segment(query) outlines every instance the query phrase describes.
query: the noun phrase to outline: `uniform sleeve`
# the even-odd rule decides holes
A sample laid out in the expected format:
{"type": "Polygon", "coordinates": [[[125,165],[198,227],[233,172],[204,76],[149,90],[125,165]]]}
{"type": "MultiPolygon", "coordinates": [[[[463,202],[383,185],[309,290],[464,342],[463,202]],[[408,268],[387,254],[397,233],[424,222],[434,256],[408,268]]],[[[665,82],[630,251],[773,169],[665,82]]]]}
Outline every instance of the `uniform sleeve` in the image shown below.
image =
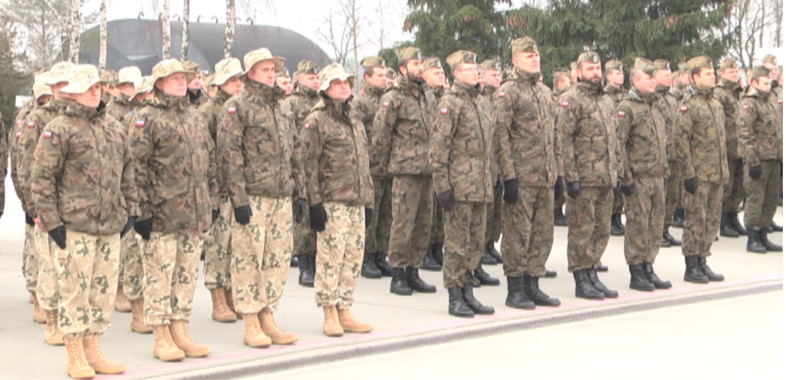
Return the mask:
{"type": "Polygon", "coordinates": [[[505,88],[501,88],[495,93],[493,109],[497,119],[494,120],[495,130],[496,157],[502,177],[503,181],[511,179],[517,178],[512,158],[512,152],[510,138],[510,130],[512,126],[514,118],[516,94],[505,90],[505,88]]]}
{"type": "Polygon", "coordinates": [[[687,102],[683,102],[680,106],[676,117],[676,121],[673,127],[674,141],[676,152],[676,157],[681,166],[682,180],[690,179],[696,176],[691,149],[690,143],[693,131],[693,111],[687,102]]]}
{"type": "Polygon", "coordinates": [[[379,163],[382,170],[386,173],[389,166],[390,158],[392,147],[392,136],[397,117],[397,105],[394,101],[394,92],[389,92],[383,96],[381,105],[375,116],[372,131],[372,144],[371,154],[374,158],[369,161],[379,163]]]}
{"type": "Polygon", "coordinates": [[[576,167],[573,137],[577,129],[577,120],[575,115],[577,104],[568,96],[564,95],[560,98],[557,110],[557,131],[562,144],[564,179],[566,183],[578,181],[580,178],[578,173],[576,167]]]}
{"type": "Polygon", "coordinates": [[[309,205],[313,206],[322,203],[319,181],[319,162],[323,149],[323,141],[316,118],[308,117],[305,121],[300,133],[303,145],[303,165],[305,173],[306,189],[309,205]]]}
{"type": "Polygon", "coordinates": [[[755,166],[760,164],[759,156],[757,150],[756,138],[754,128],[757,117],[757,110],[750,98],[743,98],[737,111],[736,119],[738,139],[745,162],[750,166],[755,166]]]}
{"type": "Polygon", "coordinates": [[[216,144],[209,133],[205,132],[204,136],[206,143],[208,154],[208,170],[207,174],[209,194],[212,210],[218,210],[220,206],[219,196],[218,165],[217,160],[218,160],[216,144]]]}
{"type": "Polygon", "coordinates": [[[227,184],[229,195],[233,208],[249,205],[248,195],[246,191],[246,183],[244,174],[245,162],[243,151],[243,127],[242,122],[239,117],[240,110],[235,102],[231,100],[225,103],[222,119],[218,124],[217,138],[218,144],[218,149],[224,157],[220,160],[222,167],[218,169],[223,172],[223,177],[227,184]],[[234,107],[233,114],[228,110],[234,107]]]}
{"type": "Polygon", "coordinates": [[[31,175],[35,160],[35,151],[41,131],[41,121],[39,117],[34,114],[24,124],[21,135],[18,142],[19,146],[19,159],[17,168],[18,176],[24,198],[24,202],[28,208],[28,212],[34,217],[38,217],[31,192],[31,175]]]}
{"type": "Polygon", "coordinates": [[[451,190],[452,186],[450,181],[449,164],[449,158],[451,154],[452,142],[452,138],[457,126],[455,125],[458,120],[459,107],[452,107],[451,98],[445,96],[440,102],[438,106],[438,111],[432,127],[429,152],[429,160],[436,194],[451,190]]]}
{"type": "Polygon", "coordinates": [[[306,187],[306,180],[303,162],[303,145],[301,141],[300,135],[298,130],[299,126],[295,125],[293,120],[289,118],[290,122],[289,124],[292,129],[293,147],[290,158],[291,170],[294,187],[293,195],[296,199],[303,198],[307,198],[306,187]]]}
{"type": "Polygon", "coordinates": [[[68,136],[61,132],[61,130],[50,124],[34,150],[34,159],[36,163],[31,173],[30,182],[32,200],[36,206],[36,216],[40,218],[46,230],[50,231],[62,224],[58,209],[58,200],[56,184],[62,174],[64,160],[68,153],[68,136]]]}
{"type": "Polygon", "coordinates": [[[140,220],[145,220],[152,217],[149,201],[149,189],[151,188],[148,164],[152,154],[153,140],[152,132],[153,124],[142,115],[136,118],[133,118],[129,121],[131,130],[131,148],[133,160],[135,180],[137,189],[138,207],[138,216],[140,220]]]}
{"type": "Polygon", "coordinates": [[[619,145],[619,149],[621,158],[620,165],[622,169],[623,184],[631,184],[633,179],[627,149],[627,145],[633,119],[633,112],[626,102],[622,102],[617,108],[617,119],[618,123],[617,128],[617,137],[619,145]]]}
{"type": "Polygon", "coordinates": [[[119,121],[114,124],[124,141],[123,168],[121,179],[121,191],[126,202],[127,210],[129,216],[139,217],[139,208],[138,191],[136,181],[136,169],[130,142],[131,139],[124,126],[119,121]]]}

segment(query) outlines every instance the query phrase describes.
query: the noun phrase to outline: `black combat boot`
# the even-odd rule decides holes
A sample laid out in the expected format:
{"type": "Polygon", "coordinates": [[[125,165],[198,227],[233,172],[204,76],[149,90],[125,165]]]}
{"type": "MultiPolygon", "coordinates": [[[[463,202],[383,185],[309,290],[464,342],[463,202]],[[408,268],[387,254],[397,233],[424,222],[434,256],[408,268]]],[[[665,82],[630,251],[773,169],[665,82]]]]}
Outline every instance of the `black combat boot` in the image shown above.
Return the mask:
{"type": "Polygon", "coordinates": [[[454,316],[468,318],[474,317],[474,312],[469,307],[466,303],[462,294],[461,286],[454,286],[447,288],[449,296],[449,314],[454,316]]]}
{"type": "Polygon", "coordinates": [[[608,266],[601,264],[601,266],[600,264],[596,270],[598,272],[608,272],[609,270],[608,266]]]}
{"type": "Polygon", "coordinates": [[[652,282],[656,289],[668,289],[672,287],[671,281],[665,281],[660,279],[654,271],[652,263],[644,263],[642,264],[646,277],[652,282]]]}
{"type": "Polygon", "coordinates": [[[682,241],[678,240],[671,235],[669,231],[669,227],[668,226],[664,226],[663,231],[663,239],[668,240],[670,246],[681,246],[682,242],[682,241]]]}
{"type": "Polygon", "coordinates": [[[431,247],[432,255],[434,259],[440,266],[443,264],[444,254],[444,244],[442,243],[434,243],[431,247]]]}
{"type": "Polygon", "coordinates": [[[554,211],[554,225],[557,226],[567,226],[567,221],[561,207],[559,208],[555,208],[554,211]]]}
{"type": "Polygon", "coordinates": [[[674,214],[673,221],[673,226],[677,228],[684,228],[684,209],[680,207],[676,209],[674,214]]]}
{"type": "Polygon", "coordinates": [[[573,272],[574,278],[576,285],[575,292],[575,296],[579,298],[598,300],[604,300],[606,296],[602,292],[595,288],[590,281],[588,276],[587,269],[581,269],[573,272]]]}
{"type": "Polygon", "coordinates": [[[784,227],[780,226],[773,221],[772,220],[770,227],[768,227],[772,229],[772,231],[767,231],[770,232],[782,232],[784,227]]]}
{"type": "Polygon", "coordinates": [[[436,287],[432,285],[428,284],[419,277],[418,268],[410,267],[406,267],[406,280],[408,287],[415,291],[423,293],[436,293],[436,287]]]}
{"type": "MultiPolygon", "coordinates": [[[[661,247],[664,248],[671,247],[671,244],[669,240],[664,235],[662,238],[661,243],[661,247]]],[[[664,227],[664,229],[667,229],[667,227],[664,227]]]]}
{"type": "Polygon", "coordinates": [[[552,298],[540,290],[539,285],[539,278],[537,277],[529,276],[525,274],[523,277],[523,290],[527,297],[533,301],[538,306],[549,306],[553,307],[560,306],[561,304],[560,300],[556,298],[552,298]]]}
{"type": "Polygon", "coordinates": [[[474,297],[473,291],[473,287],[469,284],[465,284],[462,289],[462,294],[465,302],[468,307],[476,314],[487,315],[494,314],[495,310],[492,306],[485,306],[474,297]]]}
{"type": "Polygon", "coordinates": [[[716,273],[708,266],[706,262],[707,258],[705,257],[699,257],[698,262],[700,270],[706,275],[709,281],[717,282],[724,281],[725,277],[722,274],[716,273]]]}
{"type": "Polygon", "coordinates": [[[486,254],[490,256],[495,259],[496,263],[500,263],[499,264],[503,263],[503,259],[501,254],[496,248],[494,244],[495,242],[491,240],[487,242],[486,249],[486,254]]]}
{"type": "Polygon", "coordinates": [[[401,267],[393,267],[391,269],[392,275],[390,288],[390,292],[394,294],[401,295],[410,295],[413,293],[413,289],[409,287],[407,281],[405,268],[401,267]]]}
{"type": "Polygon", "coordinates": [[[615,213],[612,215],[611,224],[611,230],[610,234],[613,236],[623,236],[625,233],[624,225],[622,223],[621,218],[621,214],[619,213],[615,213]]]}
{"type": "Polygon", "coordinates": [[[768,252],[782,252],[783,250],[782,246],[776,244],[768,240],[767,234],[767,230],[762,228],[759,232],[760,241],[763,246],[765,247],[768,252]]]}
{"type": "Polygon", "coordinates": [[[496,286],[500,285],[500,280],[492,276],[483,269],[481,264],[478,264],[474,271],[474,275],[482,285],[496,286]]]}
{"type": "Polygon", "coordinates": [[[685,259],[686,266],[686,270],[684,276],[684,281],[695,283],[708,283],[709,281],[707,276],[700,267],[699,262],[699,256],[686,256],[685,259]]]}
{"type": "Polygon", "coordinates": [[[383,276],[388,277],[392,276],[392,269],[387,260],[387,252],[377,252],[375,256],[375,262],[382,275],[383,276]]]}
{"type": "Polygon", "coordinates": [[[767,249],[762,243],[759,231],[756,231],[751,228],[748,232],[748,239],[746,247],[746,251],[754,253],[766,253],[767,249]]]}
{"type": "Polygon", "coordinates": [[[736,238],[740,236],[736,229],[735,230],[731,224],[730,217],[730,213],[723,213],[721,222],[720,231],[720,236],[727,237],[736,238]]]}
{"type": "Polygon", "coordinates": [[[292,255],[290,261],[290,267],[293,268],[297,268],[298,266],[298,256],[296,255],[292,255]]]}
{"type": "Polygon", "coordinates": [[[442,268],[440,264],[434,259],[432,247],[435,245],[433,244],[429,246],[429,247],[425,256],[424,255],[423,263],[421,267],[422,269],[430,271],[440,271],[442,268]]]}
{"type": "Polygon", "coordinates": [[[507,295],[505,303],[506,306],[519,309],[534,309],[535,305],[533,301],[529,299],[523,289],[523,277],[517,277],[507,276],[507,295]]]}
{"type": "Polygon", "coordinates": [[[597,269],[591,268],[586,270],[589,279],[593,287],[594,287],[598,290],[604,294],[605,298],[617,298],[619,295],[617,291],[608,289],[599,279],[597,275],[597,269]]]}
{"type": "Polygon", "coordinates": [[[314,282],[315,260],[315,256],[304,254],[300,254],[302,255],[298,255],[298,267],[300,272],[298,281],[299,285],[307,287],[314,287],[314,282]]]}
{"type": "Polygon", "coordinates": [[[374,279],[381,278],[382,274],[379,268],[377,267],[375,259],[377,254],[370,252],[364,252],[361,270],[361,276],[374,279]]]}
{"type": "Polygon", "coordinates": [[[737,231],[740,236],[748,235],[748,231],[741,224],[738,218],[738,213],[736,212],[730,212],[729,215],[730,220],[729,220],[731,227],[737,231]]]}
{"type": "Polygon", "coordinates": [[[647,277],[644,272],[644,269],[642,265],[629,265],[629,269],[631,277],[629,286],[631,289],[643,291],[655,291],[655,286],[647,277]]]}
{"type": "Polygon", "coordinates": [[[556,278],[557,276],[557,272],[555,271],[549,270],[547,269],[544,277],[549,278],[556,278]]]}

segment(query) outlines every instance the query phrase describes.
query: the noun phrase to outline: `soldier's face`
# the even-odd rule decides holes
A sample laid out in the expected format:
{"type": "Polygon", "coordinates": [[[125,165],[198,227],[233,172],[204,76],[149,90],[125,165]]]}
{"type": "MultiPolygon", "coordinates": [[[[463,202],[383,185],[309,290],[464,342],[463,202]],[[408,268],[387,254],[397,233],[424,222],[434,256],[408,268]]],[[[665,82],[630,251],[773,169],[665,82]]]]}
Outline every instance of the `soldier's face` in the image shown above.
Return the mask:
{"type": "Polygon", "coordinates": [[[646,95],[650,95],[654,93],[656,88],[657,82],[656,78],[645,73],[643,73],[632,80],[634,86],[641,94],[646,95]]]}
{"type": "Polygon", "coordinates": [[[482,79],[483,83],[488,86],[499,87],[501,84],[501,80],[502,76],[500,71],[495,69],[488,69],[483,72],[482,79]]]}
{"type": "Polygon", "coordinates": [[[556,88],[557,91],[560,91],[570,86],[572,82],[566,75],[559,80],[557,81],[556,88]]]}
{"type": "Polygon", "coordinates": [[[247,75],[248,78],[257,82],[271,87],[275,85],[275,74],[276,70],[274,61],[268,60],[266,61],[261,61],[253,65],[251,69],[247,75]]]}
{"type": "Polygon", "coordinates": [[[539,52],[516,52],[513,57],[513,63],[516,68],[525,72],[533,74],[536,73],[540,73],[540,57],[539,52]]]}
{"type": "Polygon", "coordinates": [[[102,88],[100,82],[94,84],[85,92],[81,94],[68,94],[69,97],[75,100],[79,104],[89,108],[97,108],[101,100],[102,88]]]}
{"type": "MultiPolygon", "coordinates": [[[[406,75],[408,79],[412,80],[418,78],[423,78],[423,69],[422,60],[414,58],[416,59],[409,59],[406,65],[404,75],[406,75]]],[[[444,77],[444,72],[443,75],[444,77]]]]}
{"type": "Polygon", "coordinates": [[[655,73],[655,78],[658,86],[670,87],[671,83],[671,71],[668,69],[660,69],[662,70],[657,70],[655,73]]]}
{"type": "Polygon", "coordinates": [[[186,95],[187,89],[187,81],[185,73],[175,73],[160,79],[156,82],[156,86],[163,92],[168,95],[178,97],[182,97],[186,95]]]}
{"type": "Polygon", "coordinates": [[[601,63],[582,62],[577,69],[578,77],[582,79],[582,81],[589,82],[596,84],[600,84],[601,80],[601,63]]]}
{"type": "Polygon", "coordinates": [[[472,86],[476,86],[479,81],[479,76],[478,69],[477,65],[473,64],[461,64],[453,70],[453,74],[455,79],[460,82],[466,85],[472,86]]]}
{"type": "Polygon", "coordinates": [[[58,100],[61,100],[65,98],[65,95],[60,92],[61,89],[68,85],[68,82],[63,81],[65,82],[60,82],[54,85],[51,85],[50,87],[52,91],[54,98],[58,100]]]}
{"type": "Polygon", "coordinates": [[[118,90],[124,97],[128,98],[132,97],[135,93],[135,88],[133,83],[122,83],[117,85],[118,90]]]}
{"type": "Polygon", "coordinates": [[[379,67],[374,67],[371,75],[364,75],[364,80],[371,85],[380,88],[384,88],[387,84],[386,76],[385,72],[385,68],[379,67]]]}
{"type": "Polygon", "coordinates": [[[239,76],[235,76],[228,79],[224,84],[220,86],[223,91],[231,95],[235,95],[239,93],[243,90],[244,86],[244,82],[239,76]]]}
{"type": "Polygon", "coordinates": [[[721,70],[720,75],[722,79],[727,80],[733,82],[739,82],[740,78],[740,76],[739,69],[735,67],[728,67],[721,70]]]}
{"type": "Polygon", "coordinates": [[[287,94],[290,94],[292,90],[292,81],[290,77],[277,77],[276,80],[276,85],[283,89],[287,94]]]}
{"type": "Polygon", "coordinates": [[[777,65],[770,63],[763,63],[762,66],[763,66],[770,70],[770,74],[769,75],[771,79],[776,80],[777,80],[779,72],[779,69],[777,65]]]}
{"type": "Polygon", "coordinates": [[[193,77],[191,81],[187,84],[188,89],[193,91],[200,90],[202,87],[202,74],[198,71],[193,77]]]}
{"type": "Polygon", "coordinates": [[[772,78],[758,77],[751,80],[751,84],[757,91],[765,93],[769,93],[771,91],[772,83],[772,78]]]}
{"type": "Polygon", "coordinates": [[[701,68],[698,74],[692,75],[692,79],[696,86],[702,89],[710,89],[714,87],[715,83],[715,74],[713,69],[709,68],[701,68]]]}
{"type": "Polygon", "coordinates": [[[299,75],[299,83],[316,91],[320,88],[321,82],[319,75],[311,73],[307,73],[299,75]]]}
{"type": "Polygon", "coordinates": [[[609,83],[616,87],[621,87],[624,82],[624,74],[622,70],[616,69],[607,70],[606,77],[609,83]]]}
{"type": "Polygon", "coordinates": [[[352,88],[350,84],[349,80],[335,79],[331,81],[330,85],[326,91],[325,89],[325,94],[332,99],[337,101],[344,102],[349,98],[352,92],[352,88]]]}
{"type": "Polygon", "coordinates": [[[444,86],[445,80],[445,76],[443,68],[439,67],[434,67],[436,68],[431,68],[423,72],[422,77],[430,87],[434,88],[438,88],[444,86]]]}

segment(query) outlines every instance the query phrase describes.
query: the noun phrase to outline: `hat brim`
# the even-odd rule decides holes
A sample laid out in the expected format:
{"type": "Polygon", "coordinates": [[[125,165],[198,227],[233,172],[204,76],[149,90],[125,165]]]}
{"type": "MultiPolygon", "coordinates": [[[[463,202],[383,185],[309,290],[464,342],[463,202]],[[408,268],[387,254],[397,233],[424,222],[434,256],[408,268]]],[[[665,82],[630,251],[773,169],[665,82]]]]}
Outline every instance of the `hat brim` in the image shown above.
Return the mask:
{"type": "Polygon", "coordinates": [[[330,78],[323,80],[318,91],[322,92],[326,91],[330,86],[331,82],[335,80],[340,80],[342,81],[347,80],[350,82],[350,86],[354,87],[354,75],[347,73],[341,73],[343,74],[336,75],[330,78]]]}
{"type": "Polygon", "coordinates": [[[217,74],[211,82],[210,85],[220,86],[226,83],[230,79],[237,76],[244,78],[248,71],[238,70],[225,75],[218,76],[217,74]]]}
{"type": "Polygon", "coordinates": [[[192,71],[182,70],[178,70],[155,78],[153,82],[155,83],[157,81],[161,79],[166,78],[172,75],[180,73],[184,74],[186,77],[186,81],[189,82],[196,76],[196,73],[192,71]]]}
{"type": "Polygon", "coordinates": [[[106,81],[96,80],[98,81],[94,81],[86,83],[75,82],[68,85],[59,90],[61,93],[72,94],[82,94],[86,92],[94,85],[98,83],[102,84],[106,84],[106,81]]]}
{"type": "Polygon", "coordinates": [[[261,62],[269,61],[273,61],[275,66],[275,71],[277,72],[284,68],[286,60],[282,57],[276,56],[272,57],[258,60],[253,62],[248,66],[243,74],[247,74],[254,66],[261,62]]]}

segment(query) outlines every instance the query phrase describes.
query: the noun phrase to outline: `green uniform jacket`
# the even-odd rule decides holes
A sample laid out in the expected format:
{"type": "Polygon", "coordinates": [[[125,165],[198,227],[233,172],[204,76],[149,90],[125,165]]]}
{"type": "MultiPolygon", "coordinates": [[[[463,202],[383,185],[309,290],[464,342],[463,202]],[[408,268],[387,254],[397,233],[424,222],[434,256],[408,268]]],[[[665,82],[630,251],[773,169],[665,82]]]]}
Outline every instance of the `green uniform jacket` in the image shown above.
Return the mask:
{"type": "Polygon", "coordinates": [[[227,197],[229,193],[226,179],[224,171],[224,160],[226,156],[218,145],[217,134],[218,126],[222,119],[227,113],[225,103],[232,96],[219,88],[215,96],[200,106],[199,109],[207,123],[207,129],[213,141],[216,145],[215,153],[212,159],[216,162],[218,186],[218,195],[221,197],[227,197]]]}
{"type": "Polygon", "coordinates": [[[733,159],[742,158],[742,154],[738,145],[737,120],[738,105],[742,95],[743,90],[739,83],[726,80],[721,80],[718,86],[715,87],[713,91],[714,95],[723,107],[725,116],[725,126],[727,153],[728,157],[733,159]]]}
{"type": "Polygon", "coordinates": [[[769,98],[773,93],[761,93],[751,86],[741,101],[737,114],[736,123],[741,149],[744,155],[745,162],[750,166],[760,165],[760,160],[782,160],[783,140],[783,126],[778,122],[776,105],[769,98]]]}
{"type": "Polygon", "coordinates": [[[618,137],[623,160],[624,176],[624,184],[632,183],[634,176],[661,177],[665,176],[668,167],[665,124],[661,114],[655,108],[653,95],[643,99],[637,89],[631,89],[627,96],[617,107],[618,123],[618,137]]]}
{"type": "Polygon", "coordinates": [[[677,117],[677,112],[679,100],[670,92],[668,87],[664,87],[658,86],[654,95],[655,99],[654,105],[664,120],[667,140],[667,149],[668,159],[672,160],[676,159],[675,146],[674,140],[676,133],[674,130],[677,117]]]}
{"type": "MultiPolygon", "coordinates": [[[[364,83],[363,88],[363,92],[357,97],[353,99],[352,104],[353,115],[364,124],[367,138],[371,142],[372,136],[374,118],[380,106],[382,96],[385,92],[385,88],[381,88],[364,83]]],[[[373,160],[374,155],[370,153],[370,166],[372,176],[376,178],[384,177],[386,171],[381,167],[380,163],[373,160]]]]}
{"type": "Polygon", "coordinates": [[[695,94],[687,93],[680,104],[675,126],[676,157],[681,166],[682,180],[697,177],[698,181],[714,183],[724,185],[728,179],[728,169],[725,136],[725,117],[722,105],[713,96],[711,90],[695,90],[695,94]]]}

